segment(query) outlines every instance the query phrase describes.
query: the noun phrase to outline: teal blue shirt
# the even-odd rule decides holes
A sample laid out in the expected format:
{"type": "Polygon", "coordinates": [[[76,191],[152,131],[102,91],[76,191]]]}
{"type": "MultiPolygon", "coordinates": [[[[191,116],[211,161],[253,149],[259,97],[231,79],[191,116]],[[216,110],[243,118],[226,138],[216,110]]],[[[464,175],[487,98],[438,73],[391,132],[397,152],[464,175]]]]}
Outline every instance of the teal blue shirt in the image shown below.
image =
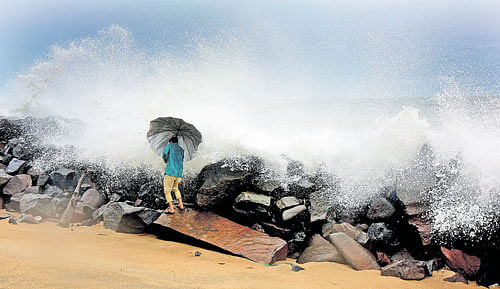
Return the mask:
{"type": "Polygon", "coordinates": [[[184,152],[183,148],[176,143],[167,144],[167,145],[163,151],[162,156],[166,163],[165,174],[175,177],[182,177],[183,167],[184,152]]]}

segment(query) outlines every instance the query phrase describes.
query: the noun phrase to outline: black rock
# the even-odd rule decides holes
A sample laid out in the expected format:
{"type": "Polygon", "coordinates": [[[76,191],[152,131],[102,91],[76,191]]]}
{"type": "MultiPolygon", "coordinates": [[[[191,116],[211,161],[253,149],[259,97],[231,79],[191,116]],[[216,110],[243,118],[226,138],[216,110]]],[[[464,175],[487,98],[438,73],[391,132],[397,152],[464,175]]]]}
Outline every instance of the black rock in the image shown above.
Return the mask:
{"type": "Polygon", "coordinates": [[[372,220],[386,219],[391,217],[395,212],[395,208],[394,207],[388,200],[383,197],[378,197],[373,200],[368,207],[367,217],[372,220]]]}
{"type": "Polygon", "coordinates": [[[6,155],[2,157],[2,161],[1,162],[6,165],[10,163],[10,162],[13,158],[14,157],[10,154],[6,154],[6,155]]]}
{"type": "Polygon", "coordinates": [[[44,186],[48,183],[49,177],[48,175],[39,175],[37,179],[36,184],[38,186],[44,186]]]}
{"type": "Polygon", "coordinates": [[[51,197],[55,197],[60,198],[64,197],[64,193],[63,189],[60,188],[56,186],[48,186],[44,192],[42,193],[51,197]]]}
{"type": "Polygon", "coordinates": [[[57,186],[63,190],[67,189],[71,187],[76,187],[78,181],[76,176],[76,172],[73,170],[65,168],[62,168],[58,170],[50,173],[49,176],[49,184],[53,186],[57,186]]]}
{"type": "Polygon", "coordinates": [[[369,238],[369,242],[373,249],[383,249],[392,248],[394,251],[396,247],[399,246],[399,241],[394,231],[388,228],[385,223],[374,223],[369,226],[367,233],[369,238]]]}
{"type": "Polygon", "coordinates": [[[139,233],[143,232],[147,224],[136,214],[146,209],[143,207],[135,207],[131,206],[124,202],[118,203],[112,203],[107,206],[106,207],[103,212],[104,227],[118,232],[129,233],[139,233]]]}

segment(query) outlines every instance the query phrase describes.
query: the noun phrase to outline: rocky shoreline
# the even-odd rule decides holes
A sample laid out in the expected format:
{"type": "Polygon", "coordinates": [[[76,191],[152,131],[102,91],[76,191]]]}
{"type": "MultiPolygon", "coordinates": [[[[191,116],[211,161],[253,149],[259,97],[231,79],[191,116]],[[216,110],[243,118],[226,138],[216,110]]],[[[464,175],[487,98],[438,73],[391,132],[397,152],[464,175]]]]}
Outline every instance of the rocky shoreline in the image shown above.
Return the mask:
{"type": "MultiPolygon", "coordinates": [[[[500,239],[499,229],[478,240],[449,240],[433,234],[429,213],[429,202],[433,201],[425,193],[436,188],[450,176],[445,174],[422,183],[421,189],[395,187],[385,188],[366,203],[353,210],[343,208],[331,200],[340,192],[336,177],[320,171],[308,175],[298,161],[289,161],[286,181],[274,179],[265,161],[257,157],[250,156],[225,159],[208,165],[195,176],[185,176],[181,189],[189,206],[197,210],[212,212],[271,236],[285,240],[288,246],[288,257],[297,258],[297,263],[318,262],[334,262],[346,264],[357,270],[381,269],[381,274],[409,280],[420,280],[445,266],[457,273],[446,281],[457,282],[478,281],[482,286],[500,282],[498,274],[500,249],[497,244],[500,239]]],[[[92,225],[103,221],[106,228],[125,233],[155,232],[154,222],[165,207],[160,173],[151,175],[146,167],[125,168],[117,174],[95,163],[71,162],[52,162],[42,170],[37,163],[57,154],[70,154],[74,148],[68,147],[63,149],[41,144],[40,137],[51,131],[62,131],[56,119],[0,119],[0,208],[21,212],[21,217],[4,216],[13,224],[20,222],[35,223],[59,220],[70,199],[79,177],[84,173],[89,174],[81,186],[82,195],[78,200],[72,222],[84,225],[92,225]]],[[[429,149],[424,147],[421,152],[424,158],[429,149]]]]}

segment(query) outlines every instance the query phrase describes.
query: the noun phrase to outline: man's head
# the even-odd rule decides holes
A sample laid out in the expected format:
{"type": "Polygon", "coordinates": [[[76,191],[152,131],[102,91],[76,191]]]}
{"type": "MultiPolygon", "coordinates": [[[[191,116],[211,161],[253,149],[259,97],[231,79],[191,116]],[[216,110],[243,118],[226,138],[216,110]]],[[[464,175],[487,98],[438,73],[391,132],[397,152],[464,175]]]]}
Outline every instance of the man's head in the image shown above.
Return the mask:
{"type": "Polygon", "coordinates": [[[174,137],[170,138],[169,143],[178,143],[178,139],[175,135],[174,137]]]}

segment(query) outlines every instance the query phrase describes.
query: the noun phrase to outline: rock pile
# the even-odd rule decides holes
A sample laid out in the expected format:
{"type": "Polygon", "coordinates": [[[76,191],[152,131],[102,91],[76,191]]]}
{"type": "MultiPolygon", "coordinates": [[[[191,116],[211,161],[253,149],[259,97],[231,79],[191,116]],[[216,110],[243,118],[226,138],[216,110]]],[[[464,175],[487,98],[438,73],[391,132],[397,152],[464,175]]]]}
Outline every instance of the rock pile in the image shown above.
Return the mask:
{"type": "MultiPolygon", "coordinates": [[[[183,193],[185,202],[198,210],[210,211],[274,237],[279,237],[287,242],[289,257],[298,258],[297,263],[318,262],[334,262],[348,265],[356,270],[381,270],[381,274],[409,280],[419,280],[432,275],[432,271],[446,266],[458,274],[448,281],[479,280],[483,285],[500,281],[495,274],[498,262],[492,259],[499,255],[499,249],[488,245],[487,241],[471,246],[458,243],[447,244],[447,248],[441,246],[431,233],[431,224],[427,214],[429,202],[422,194],[433,182],[423,185],[421,189],[396,187],[386,188],[360,209],[353,211],[340,210],[327,197],[340,193],[335,177],[320,171],[314,174],[305,173],[301,164],[290,160],[285,178],[274,178],[264,160],[251,156],[226,159],[207,165],[197,176],[185,176],[180,188],[183,193]]],[[[69,202],[79,176],[85,171],[89,176],[81,187],[82,195],[77,201],[73,222],[90,225],[103,221],[106,228],[125,233],[138,233],[150,228],[165,207],[165,201],[162,191],[161,172],[152,175],[146,168],[126,168],[118,174],[109,172],[96,164],[64,163],[47,171],[38,171],[33,166],[33,161],[46,157],[47,152],[52,153],[54,149],[40,146],[36,141],[37,131],[46,126],[57,129],[54,121],[29,119],[19,120],[0,119],[0,208],[17,211],[23,214],[17,220],[8,215],[12,223],[20,222],[37,223],[45,221],[58,220],[69,202]]]]}

